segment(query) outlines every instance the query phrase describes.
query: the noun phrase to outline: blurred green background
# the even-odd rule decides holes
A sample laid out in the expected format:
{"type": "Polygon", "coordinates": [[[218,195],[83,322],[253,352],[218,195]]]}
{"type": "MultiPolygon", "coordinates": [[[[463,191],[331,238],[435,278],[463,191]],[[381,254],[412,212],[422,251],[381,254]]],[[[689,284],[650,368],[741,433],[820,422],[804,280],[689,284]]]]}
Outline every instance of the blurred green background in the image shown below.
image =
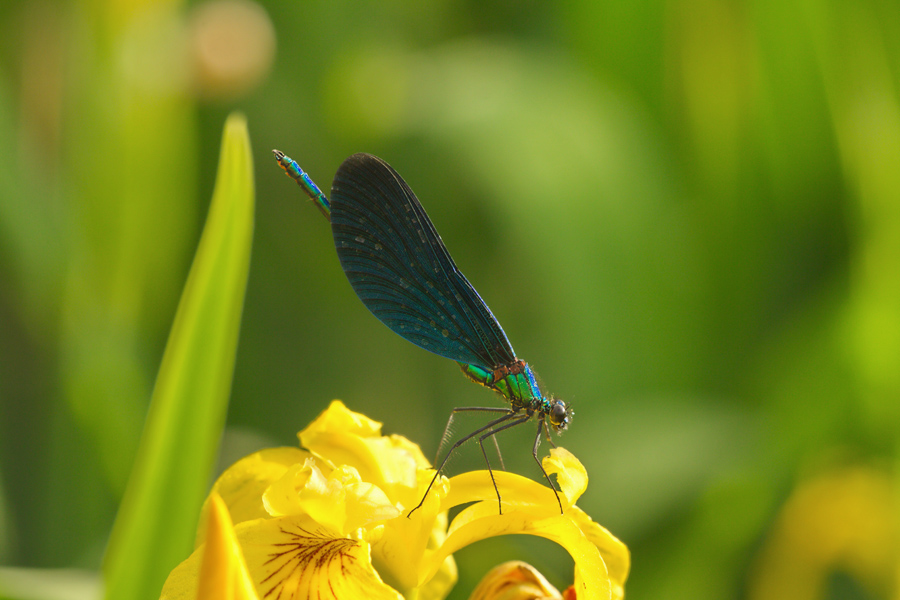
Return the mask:
{"type": "MultiPolygon", "coordinates": [[[[344,157],[363,150],[386,158],[417,192],[458,264],[498,316],[518,353],[539,370],[548,388],[575,406],[574,424],[561,440],[586,466],[592,482],[580,505],[633,551],[627,598],[900,598],[900,497],[897,464],[900,436],[900,4],[892,0],[475,2],[219,1],[197,2],[16,0],[0,3],[0,565],[97,570],[132,465],[159,360],[211,195],[223,119],[234,108],[247,114],[256,167],[258,223],[221,466],[261,447],[296,444],[295,435],[335,397],[434,452],[451,406],[500,404],[466,380],[452,362],[422,351],[392,333],[367,312],[340,271],[326,222],[271,159],[271,147],[293,156],[324,190],[344,157]]],[[[482,542],[456,555],[462,577],[452,597],[464,599],[491,565],[513,557],[531,562],[562,589],[572,577],[567,555],[549,543],[511,536],[482,542]]],[[[508,467],[535,478],[530,427],[501,438],[508,467]]],[[[450,473],[482,466],[471,447],[452,464],[450,473]]]]}

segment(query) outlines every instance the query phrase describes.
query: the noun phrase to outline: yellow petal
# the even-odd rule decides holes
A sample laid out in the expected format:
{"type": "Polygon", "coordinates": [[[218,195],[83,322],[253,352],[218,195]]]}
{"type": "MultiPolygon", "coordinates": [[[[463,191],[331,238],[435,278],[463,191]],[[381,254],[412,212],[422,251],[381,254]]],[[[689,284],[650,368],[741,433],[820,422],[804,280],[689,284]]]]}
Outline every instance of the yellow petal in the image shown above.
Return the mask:
{"type": "Polygon", "coordinates": [[[884,598],[900,598],[900,573],[897,550],[900,545],[900,523],[897,518],[898,499],[896,470],[860,464],[833,468],[800,483],[784,504],[772,525],[751,573],[746,597],[752,599],[819,598],[837,572],[844,574],[857,583],[860,589],[894,591],[881,593],[884,598]]]}
{"type": "Polygon", "coordinates": [[[207,499],[208,519],[204,526],[206,533],[199,548],[190,557],[170,573],[161,592],[160,600],[259,600],[242,554],[227,507],[219,495],[214,493],[207,499]]]}
{"type": "MultiPolygon", "coordinates": [[[[540,482],[512,473],[497,471],[492,472],[504,506],[503,512],[515,509],[532,509],[539,512],[554,511],[558,514],[561,503],[564,511],[574,504],[583,493],[587,486],[588,480],[584,466],[569,452],[562,448],[552,448],[549,456],[544,458],[543,465],[548,474],[556,474],[560,490],[558,503],[556,493],[544,482],[540,482]]],[[[449,484],[449,493],[442,501],[442,510],[475,501],[493,502],[494,507],[499,510],[496,501],[496,492],[488,471],[473,471],[451,478],[449,484]]]]}
{"type": "MultiPolygon", "coordinates": [[[[262,450],[240,460],[226,470],[214,484],[212,492],[220,495],[228,507],[233,523],[269,516],[262,502],[263,494],[272,483],[282,477],[287,470],[297,463],[303,464],[310,454],[298,448],[283,447],[262,450]]],[[[208,498],[202,510],[196,545],[204,542],[209,500],[208,498]]]]}
{"type": "Polygon", "coordinates": [[[561,593],[545,579],[541,573],[528,564],[520,561],[510,561],[493,568],[482,580],[470,596],[470,600],[526,600],[561,599],[561,593]]]}
{"type": "MultiPolygon", "coordinates": [[[[543,459],[542,464],[549,475],[556,473],[556,481],[560,488],[561,494],[565,496],[568,505],[574,505],[587,488],[588,482],[587,474],[583,465],[574,455],[563,447],[551,448],[549,455],[543,459]]],[[[564,509],[567,504],[564,500],[564,509]]]]}
{"type": "Polygon", "coordinates": [[[301,432],[300,436],[305,445],[304,436],[313,436],[319,434],[329,434],[343,431],[349,434],[366,437],[380,436],[382,424],[362,414],[350,410],[339,400],[333,400],[327,409],[322,412],[310,425],[301,432]]]}
{"type": "MultiPolygon", "coordinates": [[[[419,587],[419,575],[420,565],[429,550],[433,552],[446,538],[447,519],[446,512],[440,512],[440,498],[446,494],[447,478],[439,478],[421,507],[407,518],[411,507],[418,503],[420,496],[414,490],[408,497],[408,502],[400,516],[386,524],[382,537],[373,546],[373,560],[382,574],[389,573],[392,581],[404,592],[419,587]]],[[[420,598],[443,598],[458,578],[452,557],[447,557],[436,576],[418,591],[420,598]]],[[[418,470],[419,488],[423,493],[435,472],[428,470],[418,470]]]]}
{"type": "Polygon", "coordinates": [[[206,541],[200,572],[197,600],[259,600],[243,558],[226,505],[218,494],[213,493],[210,498],[210,507],[206,541]]]}
{"type": "Polygon", "coordinates": [[[624,598],[624,585],[630,570],[630,552],[625,544],[613,535],[605,528],[595,522],[583,511],[576,506],[566,513],[578,526],[590,542],[594,544],[600,552],[607,567],[612,587],[612,599],[620,599],[624,598]]]}
{"type": "Polygon", "coordinates": [[[494,478],[502,499],[503,515],[499,514],[494,486],[487,471],[470,472],[451,478],[448,483],[449,492],[442,498],[440,510],[472,502],[479,502],[462,511],[451,524],[446,541],[435,551],[426,553],[419,572],[421,582],[427,582],[444,558],[464,546],[484,538],[507,534],[524,533],[555,539],[576,558],[576,584],[582,593],[605,598],[610,597],[610,582],[598,548],[590,543],[572,520],[559,512],[561,503],[567,514],[587,486],[587,476],[583,466],[572,454],[562,448],[555,448],[544,461],[545,469],[550,473],[556,473],[561,489],[558,502],[555,492],[546,485],[513,473],[494,471],[494,478]],[[581,583],[578,578],[579,569],[592,574],[586,583],[581,583]],[[583,561],[580,567],[577,560],[583,561]]]}
{"type": "Polygon", "coordinates": [[[313,423],[299,434],[301,444],[316,455],[335,465],[349,465],[355,467],[363,480],[378,485],[391,497],[396,499],[404,493],[403,487],[411,493],[416,485],[416,473],[418,468],[427,468],[428,464],[418,446],[399,436],[380,436],[381,424],[346,408],[340,401],[335,400],[313,423]]]}
{"type": "MultiPolygon", "coordinates": [[[[289,516],[247,521],[235,527],[236,536],[242,550],[250,576],[260,598],[315,598],[319,600],[361,598],[367,600],[401,600],[402,596],[395,590],[385,584],[371,565],[369,544],[363,540],[331,536],[307,516],[289,516]]],[[[197,591],[201,559],[205,546],[202,546],[172,572],[164,587],[161,600],[195,600],[197,591]]]]}
{"type": "Polygon", "coordinates": [[[377,486],[360,480],[358,472],[352,467],[342,466],[332,470],[325,476],[315,458],[309,458],[302,464],[291,466],[278,481],[274,482],[264,494],[264,503],[269,513],[276,516],[295,514],[307,514],[327,530],[337,535],[349,535],[357,529],[399,516],[400,512],[377,486]]]}
{"type": "Polygon", "coordinates": [[[418,596],[419,600],[443,600],[448,595],[455,585],[458,579],[458,573],[455,561],[452,556],[448,556],[444,561],[436,574],[424,585],[418,589],[418,596]]]}
{"type": "Polygon", "coordinates": [[[366,482],[361,482],[345,486],[347,513],[346,527],[348,532],[363,527],[369,527],[375,524],[396,518],[401,515],[401,511],[391,503],[383,491],[376,485],[366,482]]]}
{"type": "Polygon", "coordinates": [[[566,549],[575,561],[575,590],[579,599],[608,599],[612,597],[611,584],[606,566],[599,550],[587,537],[568,513],[541,518],[535,510],[521,507],[503,514],[497,514],[497,504],[492,502],[481,502],[463,510],[451,524],[448,538],[438,551],[430,555],[421,572],[421,581],[427,581],[444,557],[471,543],[485,538],[509,534],[523,534],[540,536],[555,541],[566,549]]]}
{"type": "MultiPolygon", "coordinates": [[[[447,510],[455,506],[481,501],[491,505],[495,513],[500,512],[497,500],[498,489],[500,494],[504,513],[514,510],[530,510],[546,516],[560,513],[560,509],[553,491],[548,486],[514,473],[499,471],[493,472],[497,487],[496,491],[489,472],[485,470],[468,472],[452,477],[449,481],[449,491],[440,504],[441,510],[447,510]]],[[[569,506],[565,495],[559,494],[564,509],[569,506]]]]}
{"type": "Polygon", "coordinates": [[[363,540],[335,537],[322,530],[315,522],[304,516],[289,516],[244,524],[237,529],[247,562],[263,598],[315,598],[319,599],[338,598],[360,598],[368,600],[401,600],[401,595],[383,582],[371,565],[369,544],[363,540]]]}

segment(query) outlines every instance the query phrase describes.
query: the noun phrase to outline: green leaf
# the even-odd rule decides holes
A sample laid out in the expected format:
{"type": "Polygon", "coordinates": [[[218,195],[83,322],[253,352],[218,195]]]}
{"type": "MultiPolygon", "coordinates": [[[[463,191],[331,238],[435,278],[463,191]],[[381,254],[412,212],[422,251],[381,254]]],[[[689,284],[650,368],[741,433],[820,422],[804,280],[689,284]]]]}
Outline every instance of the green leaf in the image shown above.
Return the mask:
{"type": "Polygon", "coordinates": [[[202,501],[206,494],[227,410],[249,265],[253,226],[254,192],[249,138],[244,117],[231,115],[226,122],[215,189],[207,220],[175,317],[156,382],[136,463],[114,526],[104,563],[107,598],[119,600],[157,597],[168,572],[189,554],[202,501]]]}

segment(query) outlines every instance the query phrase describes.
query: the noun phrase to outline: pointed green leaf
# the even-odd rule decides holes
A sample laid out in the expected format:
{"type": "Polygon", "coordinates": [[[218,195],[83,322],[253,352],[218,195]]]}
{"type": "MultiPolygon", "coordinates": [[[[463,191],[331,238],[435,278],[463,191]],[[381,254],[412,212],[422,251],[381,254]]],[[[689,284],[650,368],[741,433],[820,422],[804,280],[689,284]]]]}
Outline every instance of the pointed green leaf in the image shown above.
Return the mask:
{"type": "Polygon", "coordinates": [[[244,117],[232,115],[226,122],[215,189],[208,217],[175,317],[156,382],[138,456],[111,537],[104,564],[107,599],[156,598],[169,571],[189,554],[201,505],[208,486],[227,410],[250,258],[253,225],[254,193],[249,139],[244,117]]]}

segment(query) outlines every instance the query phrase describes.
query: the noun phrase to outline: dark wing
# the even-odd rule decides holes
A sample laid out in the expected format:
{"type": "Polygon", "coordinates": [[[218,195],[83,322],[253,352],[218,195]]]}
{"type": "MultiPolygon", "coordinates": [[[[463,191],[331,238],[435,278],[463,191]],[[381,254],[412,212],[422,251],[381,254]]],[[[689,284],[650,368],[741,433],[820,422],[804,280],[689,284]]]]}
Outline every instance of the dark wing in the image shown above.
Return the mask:
{"type": "Polygon", "coordinates": [[[422,348],[450,359],[489,368],[514,362],[514,352],[504,332],[486,304],[456,266],[426,213],[410,188],[393,168],[379,158],[366,154],[355,154],[343,162],[334,179],[331,197],[331,220],[336,249],[343,269],[357,294],[369,310],[393,331],[422,348]]]}

